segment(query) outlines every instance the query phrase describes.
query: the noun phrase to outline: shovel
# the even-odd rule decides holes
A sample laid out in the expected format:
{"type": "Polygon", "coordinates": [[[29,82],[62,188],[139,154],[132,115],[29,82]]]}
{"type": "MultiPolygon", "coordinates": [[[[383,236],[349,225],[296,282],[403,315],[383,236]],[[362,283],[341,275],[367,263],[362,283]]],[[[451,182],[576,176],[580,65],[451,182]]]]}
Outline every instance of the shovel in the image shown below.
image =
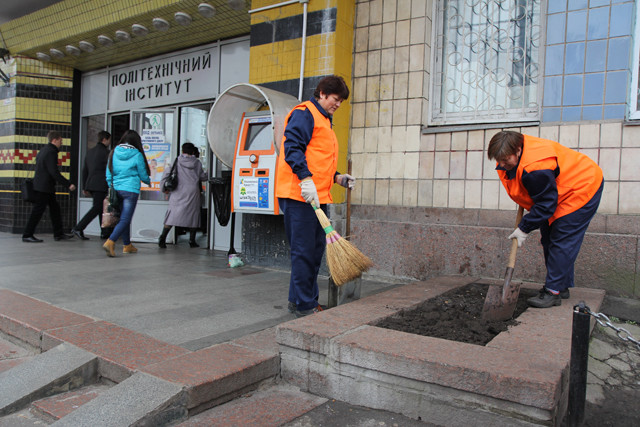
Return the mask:
{"type": "MultiPolygon", "coordinates": [[[[520,284],[515,284],[511,282],[515,264],[518,246],[516,238],[512,238],[511,249],[502,287],[495,285],[490,285],[485,300],[482,313],[482,319],[486,321],[505,321],[512,318],[517,302],[520,288],[520,284]]],[[[524,209],[519,205],[516,221],[516,228],[522,219],[524,209]]]]}

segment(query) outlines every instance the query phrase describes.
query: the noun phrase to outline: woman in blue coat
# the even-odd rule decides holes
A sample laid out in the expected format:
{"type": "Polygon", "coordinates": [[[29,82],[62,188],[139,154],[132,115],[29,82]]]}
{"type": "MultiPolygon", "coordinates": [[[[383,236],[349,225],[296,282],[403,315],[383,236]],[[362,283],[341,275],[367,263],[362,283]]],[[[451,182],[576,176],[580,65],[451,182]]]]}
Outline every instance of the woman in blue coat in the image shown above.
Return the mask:
{"type": "Polygon", "coordinates": [[[109,166],[106,171],[107,183],[116,189],[121,207],[120,219],[110,236],[103,247],[109,257],[115,257],[115,242],[122,236],[124,246],[123,253],[136,253],[137,249],[131,244],[130,235],[130,225],[137,203],[141,185],[141,181],[150,186],[150,169],[142,146],[140,134],[133,130],[128,130],[122,137],[118,145],[112,152],[109,159],[109,166]]]}

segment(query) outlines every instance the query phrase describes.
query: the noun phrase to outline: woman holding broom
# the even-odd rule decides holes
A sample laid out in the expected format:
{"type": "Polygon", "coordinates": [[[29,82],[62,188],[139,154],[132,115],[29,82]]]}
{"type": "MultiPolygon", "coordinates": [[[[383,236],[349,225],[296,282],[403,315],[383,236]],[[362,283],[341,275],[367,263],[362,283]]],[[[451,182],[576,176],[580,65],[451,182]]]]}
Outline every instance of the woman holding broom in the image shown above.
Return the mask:
{"type": "Polygon", "coordinates": [[[319,223],[312,204],[326,212],[326,204],[332,202],[330,190],[334,182],[346,188],[353,188],[356,179],[349,174],[337,174],[338,140],[332,128],[332,117],[343,101],[349,98],[349,90],[343,78],[335,75],[330,75],[320,80],[311,99],[294,107],[285,120],[285,129],[276,167],[276,193],[280,208],[284,215],[285,231],[291,247],[291,273],[288,302],[289,311],[295,313],[299,318],[321,310],[318,304],[319,292],[317,278],[326,245],[325,231],[319,223]]]}

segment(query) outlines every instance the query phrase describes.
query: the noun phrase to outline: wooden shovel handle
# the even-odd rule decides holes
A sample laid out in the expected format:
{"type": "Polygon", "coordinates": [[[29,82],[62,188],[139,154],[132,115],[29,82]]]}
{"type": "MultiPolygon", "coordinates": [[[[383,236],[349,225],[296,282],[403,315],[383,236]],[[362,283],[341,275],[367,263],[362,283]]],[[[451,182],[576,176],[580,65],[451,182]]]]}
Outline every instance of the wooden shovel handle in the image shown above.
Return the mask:
{"type": "MultiPolygon", "coordinates": [[[[517,251],[518,247],[518,242],[516,238],[512,238],[511,248],[507,268],[514,268],[515,264],[517,251]]],[[[524,207],[520,206],[518,208],[516,220],[515,227],[517,227],[522,219],[524,211],[524,207]]]]}

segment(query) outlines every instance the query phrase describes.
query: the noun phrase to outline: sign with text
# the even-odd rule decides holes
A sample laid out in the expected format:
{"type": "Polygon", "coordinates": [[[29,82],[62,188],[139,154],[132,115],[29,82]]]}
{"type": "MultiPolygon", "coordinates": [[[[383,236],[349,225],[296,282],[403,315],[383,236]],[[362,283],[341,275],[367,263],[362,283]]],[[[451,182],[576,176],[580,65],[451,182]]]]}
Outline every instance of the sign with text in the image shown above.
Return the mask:
{"type": "Polygon", "coordinates": [[[149,186],[142,184],[141,190],[146,191],[159,191],[161,178],[165,170],[169,167],[171,161],[170,156],[171,152],[171,148],[169,143],[165,141],[165,135],[163,129],[144,129],[141,136],[143,148],[149,164],[150,171],[151,185],[149,186]]]}
{"type": "Polygon", "coordinates": [[[217,95],[218,69],[218,46],[209,46],[149,61],[110,70],[108,78],[109,94],[109,110],[127,110],[138,108],[174,104],[191,101],[195,99],[208,99],[213,98],[217,95]]]}

